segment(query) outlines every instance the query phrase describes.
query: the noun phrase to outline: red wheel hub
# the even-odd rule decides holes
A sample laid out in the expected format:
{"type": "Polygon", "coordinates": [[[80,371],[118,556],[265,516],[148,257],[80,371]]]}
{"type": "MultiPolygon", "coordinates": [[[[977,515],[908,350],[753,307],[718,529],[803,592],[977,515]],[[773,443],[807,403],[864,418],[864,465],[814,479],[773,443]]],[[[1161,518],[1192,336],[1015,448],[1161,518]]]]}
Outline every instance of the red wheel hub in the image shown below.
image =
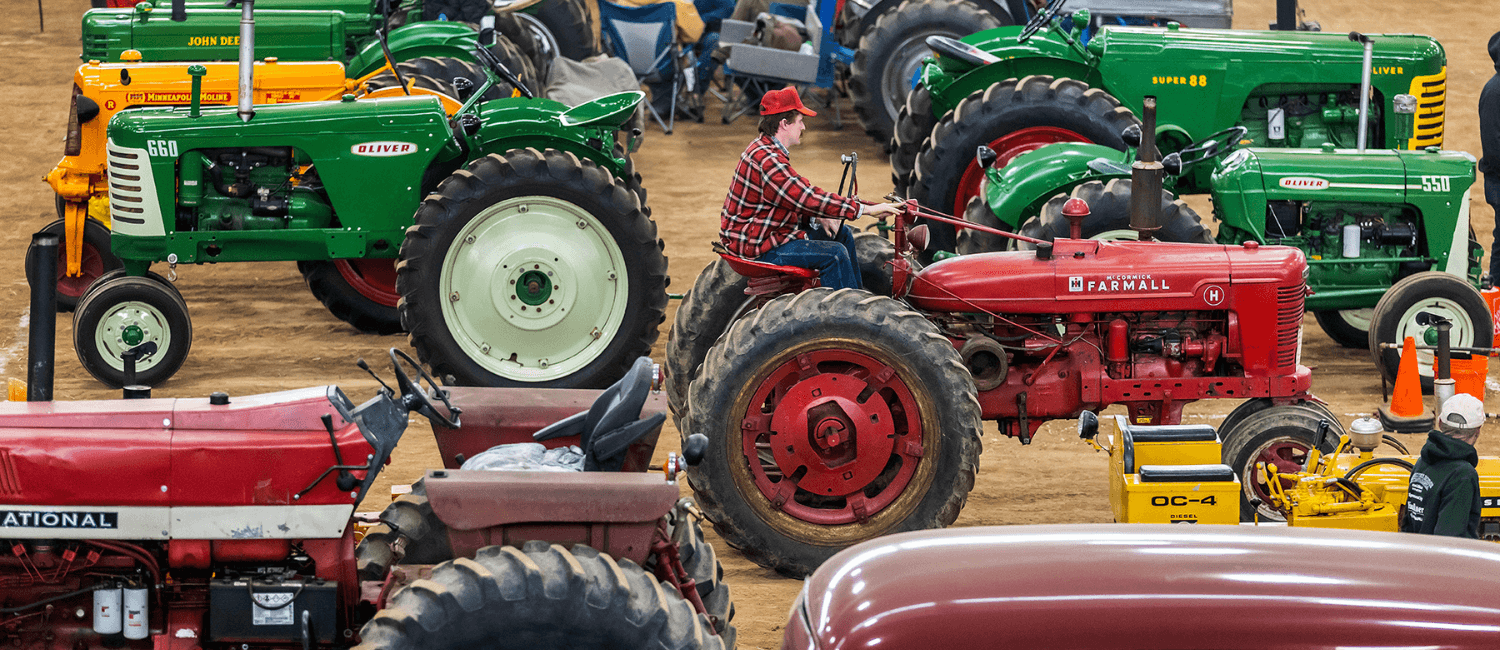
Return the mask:
{"type": "Polygon", "coordinates": [[[743,449],[756,488],[776,508],[799,519],[824,526],[861,522],[895,501],[908,486],[923,453],[920,418],[914,396],[892,368],[865,354],[844,350],[818,350],[787,360],[761,383],[742,422],[743,449]]]}
{"type": "Polygon", "coordinates": [[[1250,460],[1252,476],[1252,488],[1258,497],[1269,503],[1269,495],[1264,485],[1265,478],[1256,468],[1257,464],[1264,463],[1268,466],[1275,466],[1283,488],[1293,488],[1296,482],[1289,475],[1301,471],[1308,455],[1309,447],[1303,443],[1286,440],[1273,443],[1262,450],[1260,454],[1250,460]]]}
{"type": "Polygon", "coordinates": [[[58,247],[58,260],[57,289],[59,294],[73,298],[81,298],[88,287],[104,273],[104,263],[103,258],[99,251],[85,241],[81,246],[80,267],[80,276],[67,276],[67,254],[65,245],[58,247]]]}
{"type": "Polygon", "coordinates": [[[376,303],[391,308],[396,308],[400,296],[395,289],[396,275],[395,267],[396,259],[337,259],[334,263],[340,274],[358,293],[376,303]]]}
{"type": "MultiPolygon", "coordinates": [[[[1054,127],[1029,127],[1008,133],[988,144],[999,155],[992,167],[996,169],[1002,168],[1018,155],[1034,150],[1048,144],[1063,142],[1075,142],[1092,143],[1092,140],[1070,130],[1054,127]]],[[[981,182],[984,178],[984,171],[977,162],[971,159],[960,179],[951,214],[962,214],[970,199],[979,194],[981,182]]]]}

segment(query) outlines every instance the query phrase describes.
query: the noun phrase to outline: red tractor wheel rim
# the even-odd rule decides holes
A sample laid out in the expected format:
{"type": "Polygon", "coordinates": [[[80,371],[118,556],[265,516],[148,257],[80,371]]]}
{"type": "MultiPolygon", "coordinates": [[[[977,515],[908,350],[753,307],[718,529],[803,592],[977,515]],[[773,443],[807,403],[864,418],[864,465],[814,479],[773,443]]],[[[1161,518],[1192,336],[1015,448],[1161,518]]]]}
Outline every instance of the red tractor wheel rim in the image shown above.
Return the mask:
{"type": "Polygon", "coordinates": [[[1251,474],[1250,485],[1256,496],[1265,503],[1270,504],[1270,497],[1264,482],[1264,478],[1257,468],[1259,463],[1265,463],[1276,467],[1282,488],[1289,489],[1295,486],[1296,482],[1292,475],[1301,471],[1310,447],[1304,443],[1292,440],[1280,440],[1272,442],[1261,449],[1260,453],[1251,459],[1248,470],[1251,474]]]}
{"type": "Polygon", "coordinates": [[[340,274],[350,286],[363,296],[380,305],[392,308],[397,307],[399,296],[395,289],[396,275],[394,259],[375,259],[336,259],[334,263],[340,274]]]}
{"type": "Polygon", "coordinates": [[[58,260],[57,291],[61,295],[76,299],[81,298],[89,286],[104,273],[104,261],[99,251],[93,246],[86,242],[81,246],[80,265],[80,276],[67,276],[67,257],[66,246],[58,246],[58,260]]]}
{"type": "MultiPolygon", "coordinates": [[[[1075,142],[1092,143],[1090,139],[1070,130],[1054,127],[1029,127],[1008,133],[993,141],[987,145],[999,155],[992,168],[1002,168],[1018,155],[1034,150],[1048,144],[1063,142],[1075,142]]],[[[972,197],[980,194],[980,187],[984,177],[984,171],[977,162],[971,159],[960,179],[951,214],[961,214],[972,197]]]]}
{"type": "Polygon", "coordinates": [[[923,454],[921,420],[915,396],[893,368],[867,355],[847,350],[818,350],[795,356],[778,367],[759,385],[742,422],[742,449],[755,487],[773,508],[797,519],[819,525],[840,525],[865,521],[895,501],[911,482],[923,454]]]}

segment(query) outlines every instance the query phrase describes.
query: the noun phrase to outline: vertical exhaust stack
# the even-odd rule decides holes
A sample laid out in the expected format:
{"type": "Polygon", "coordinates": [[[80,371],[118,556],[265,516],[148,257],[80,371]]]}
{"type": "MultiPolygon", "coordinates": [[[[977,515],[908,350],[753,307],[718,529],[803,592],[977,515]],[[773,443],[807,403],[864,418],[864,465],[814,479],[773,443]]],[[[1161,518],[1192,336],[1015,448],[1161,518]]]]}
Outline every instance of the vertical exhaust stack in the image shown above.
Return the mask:
{"type": "Polygon", "coordinates": [[[1145,96],[1143,107],[1143,118],[1141,143],[1137,150],[1137,159],[1132,166],[1132,189],[1130,201],[1130,227],[1139,233],[1140,240],[1147,241],[1153,238],[1155,231],[1160,228],[1161,208],[1161,197],[1165,173],[1164,168],[1159,159],[1155,141],[1156,119],[1156,96],[1145,96]]]}
{"type": "Polygon", "coordinates": [[[239,48],[238,116],[247,123],[253,116],[253,83],[254,43],[253,0],[230,0],[231,3],[237,1],[241,4],[239,48]]]}
{"type": "Polygon", "coordinates": [[[27,370],[27,401],[52,401],[55,357],[56,285],[60,236],[48,233],[35,233],[32,240],[32,248],[35,252],[35,278],[31,285],[30,319],[27,370]]]}
{"type": "Polygon", "coordinates": [[[1361,78],[1358,115],[1357,148],[1358,152],[1362,154],[1365,152],[1367,143],[1367,134],[1372,68],[1373,40],[1358,32],[1349,32],[1349,40],[1362,43],[1363,47],[1362,73],[1361,78]]]}

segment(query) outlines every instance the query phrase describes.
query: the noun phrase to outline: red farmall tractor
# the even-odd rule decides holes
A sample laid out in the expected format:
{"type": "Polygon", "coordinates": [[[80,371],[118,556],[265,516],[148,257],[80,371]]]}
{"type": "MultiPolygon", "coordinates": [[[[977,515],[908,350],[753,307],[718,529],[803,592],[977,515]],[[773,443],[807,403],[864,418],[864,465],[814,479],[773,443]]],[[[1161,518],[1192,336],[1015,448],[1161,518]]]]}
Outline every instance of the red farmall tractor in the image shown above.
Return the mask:
{"type": "Polygon", "coordinates": [[[9,550],[0,561],[0,635],[7,645],[30,650],[322,648],[403,649],[583,647],[732,648],[731,608],[713,549],[704,542],[688,502],[679,503],[675,458],[666,476],[644,472],[663,418],[660,405],[641,413],[651,386],[651,364],[643,359],[621,383],[603,392],[523,389],[438,389],[410,358],[393,350],[397,384],[357,407],[335,386],[233,398],[0,403],[0,534],[9,550]],[[357,545],[356,510],[407,426],[411,411],[430,419],[450,469],[429,471],[412,493],[394,501],[357,545]],[[585,468],[624,472],[462,471],[457,464],[498,443],[527,441],[546,421],[587,408],[542,432],[548,446],[581,445],[585,468]]]}
{"type": "MultiPolygon", "coordinates": [[[[1186,403],[1209,398],[1248,400],[1238,413],[1276,407],[1322,409],[1309,395],[1310,370],[1298,364],[1307,264],[1299,249],[1276,246],[1236,246],[1059,239],[1052,243],[1030,240],[1036,250],[965,255],[922,267],[912,255],[925,246],[925,227],[906,227],[915,216],[973,227],[910,203],[896,222],[889,297],[865,291],[818,288],[811,273],[726,256],[703,274],[685,300],[669,342],[669,396],[676,401],[680,430],[708,435],[711,451],[687,474],[706,514],[726,540],[758,563],[788,574],[805,574],[840,549],[883,534],[949,525],[956,518],[975,482],[984,420],[996,421],[1000,432],[1028,443],[1043,423],[1112,404],[1125,405],[1134,424],[1177,424],[1186,403]],[[724,327],[720,333],[683,323],[684,313],[724,327]],[[705,348],[700,367],[692,355],[705,348]]],[[[1088,211],[1080,200],[1073,206],[1077,228],[1088,211]]],[[[1148,234],[1155,222],[1150,214],[1137,224],[1148,234]]]]}

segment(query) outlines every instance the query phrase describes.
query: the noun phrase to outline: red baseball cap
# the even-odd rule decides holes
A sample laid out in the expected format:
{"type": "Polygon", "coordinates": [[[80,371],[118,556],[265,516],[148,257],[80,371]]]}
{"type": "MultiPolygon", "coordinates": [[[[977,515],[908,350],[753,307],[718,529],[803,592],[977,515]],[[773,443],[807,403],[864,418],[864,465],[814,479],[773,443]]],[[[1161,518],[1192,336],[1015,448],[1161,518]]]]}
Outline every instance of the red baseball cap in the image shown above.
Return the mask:
{"type": "Polygon", "coordinates": [[[764,94],[761,101],[760,110],[760,115],[770,115],[795,110],[807,116],[816,116],[817,113],[805,107],[802,103],[795,87],[789,86],[779,90],[770,91],[764,94]]]}

